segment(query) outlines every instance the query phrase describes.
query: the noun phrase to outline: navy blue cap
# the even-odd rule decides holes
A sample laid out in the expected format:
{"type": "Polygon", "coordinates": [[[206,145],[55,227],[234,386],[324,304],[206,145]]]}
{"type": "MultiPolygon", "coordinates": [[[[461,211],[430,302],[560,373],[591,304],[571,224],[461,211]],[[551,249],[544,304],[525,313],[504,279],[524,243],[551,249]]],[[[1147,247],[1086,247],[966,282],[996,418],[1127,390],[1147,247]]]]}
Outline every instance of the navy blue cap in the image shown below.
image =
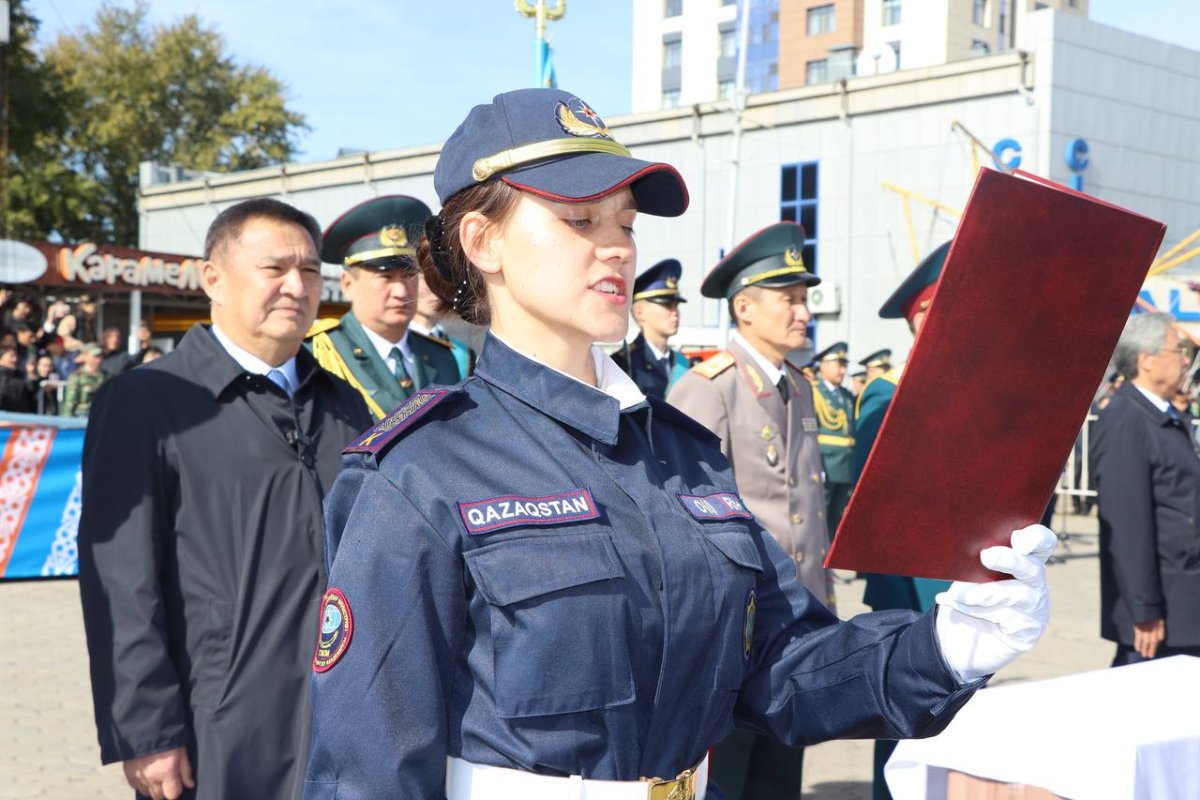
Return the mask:
{"type": "Polygon", "coordinates": [[[344,213],[327,228],[323,236],[320,258],[328,263],[378,270],[412,267],[416,265],[416,247],[425,221],[432,213],[429,207],[419,199],[404,195],[388,195],[370,199],[353,207],[344,213]]]}
{"type": "Polygon", "coordinates": [[[818,364],[825,361],[839,361],[849,364],[848,349],[848,344],[845,342],[838,342],[813,355],[812,364],[818,364]]]}
{"type": "Polygon", "coordinates": [[[858,362],[859,365],[866,367],[890,368],[891,364],[890,360],[892,351],[886,348],[877,351],[867,356],[858,362]]]}
{"type": "Polygon", "coordinates": [[[777,288],[802,283],[813,287],[822,280],[809,271],[803,261],[802,250],[805,240],[805,233],[802,226],[793,222],[779,222],[761,230],[739,244],[708,273],[701,286],[702,295],[712,298],[731,298],[743,289],[753,286],[777,288]]]}
{"type": "Polygon", "coordinates": [[[659,303],[688,302],[678,291],[678,283],[682,273],[682,264],[677,259],[665,259],[653,265],[635,278],[632,301],[647,300],[659,303]]]}
{"type": "Polygon", "coordinates": [[[912,319],[917,312],[925,311],[931,302],[938,281],[941,275],[951,242],[947,241],[930,252],[906,278],[879,310],[880,318],[912,319]]]}
{"type": "Polygon", "coordinates": [[[689,198],[682,176],[668,164],[638,160],[612,138],[602,118],[578,97],[558,89],[532,88],[498,94],[490,104],[475,106],[443,146],[434,174],[434,186],[443,205],[457,192],[497,176],[511,186],[558,202],[584,202],[599,199],[625,186],[630,186],[639,212],[659,216],[678,216],[687,209],[689,198]]]}

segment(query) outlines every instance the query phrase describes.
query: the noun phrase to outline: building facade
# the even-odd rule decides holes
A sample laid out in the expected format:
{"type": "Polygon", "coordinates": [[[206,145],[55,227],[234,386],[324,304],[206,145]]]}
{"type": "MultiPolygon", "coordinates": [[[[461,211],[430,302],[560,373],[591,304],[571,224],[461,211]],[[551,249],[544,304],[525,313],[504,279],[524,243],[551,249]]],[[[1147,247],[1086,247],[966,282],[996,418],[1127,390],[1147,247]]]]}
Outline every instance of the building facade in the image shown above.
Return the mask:
{"type": "MultiPolygon", "coordinates": [[[[1166,249],[1192,232],[1200,218],[1200,106],[1200,53],[1104,26],[1078,15],[1044,10],[1029,12],[1024,25],[1034,47],[926,67],[753,95],[747,101],[740,147],[736,208],[730,208],[733,146],[733,115],[720,105],[667,109],[606,119],[612,134],[638,157],[673,163],[685,177],[693,200],[681,219],[644,217],[637,222],[640,265],[675,256],[685,265],[681,288],[692,301],[685,305],[680,344],[722,342],[720,302],[699,298],[700,279],[731,245],[780,218],[801,220],[809,236],[804,259],[825,281],[812,295],[815,347],[846,339],[855,358],[886,346],[902,357],[912,342],[903,322],[878,320],[876,310],[922,255],[951,236],[974,183],[974,165],[991,161],[962,130],[968,131],[1003,161],[1167,223],[1166,249]]],[[[355,203],[378,194],[411,193],[437,208],[432,178],[437,146],[370,153],[331,161],[261,169],[217,178],[145,187],[141,197],[142,248],[198,254],[206,227],[221,209],[248,196],[276,196],[311,212],[324,225],[355,203]]]]}

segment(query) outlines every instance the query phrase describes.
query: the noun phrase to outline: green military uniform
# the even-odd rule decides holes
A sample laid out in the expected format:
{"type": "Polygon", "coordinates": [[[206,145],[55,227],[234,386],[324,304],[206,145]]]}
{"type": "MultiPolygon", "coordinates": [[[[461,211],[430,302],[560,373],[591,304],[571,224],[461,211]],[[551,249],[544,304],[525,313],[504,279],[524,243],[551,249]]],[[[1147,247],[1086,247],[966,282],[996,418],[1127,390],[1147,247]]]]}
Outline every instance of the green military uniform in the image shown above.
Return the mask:
{"type": "Polygon", "coordinates": [[[91,403],[96,393],[107,378],[107,374],[102,371],[91,373],[81,368],[72,373],[67,379],[64,399],[63,412],[65,416],[83,417],[88,415],[91,403]]]}
{"type": "Polygon", "coordinates": [[[407,334],[407,343],[414,357],[415,367],[412,374],[394,375],[368,338],[361,324],[351,311],[336,320],[320,320],[310,329],[308,343],[321,366],[347,381],[362,393],[376,422],[401,404],[417,390],[433,385],[452,385],[462,380],[450,340],[422,335],[411,329],[407,334]]]}
{"type": "MultiPolygon", "coordinates": [[[[856,440],[854,456],[854,481],[858,479],[876,439],[903,371],[901,364],[868,381],[856,402],[856,440]]],[[[867,573],[864,603],[876,611],[902,609],[924,612],[933,606],[936,595],[949,588],[949,581],[867,573]]],[[[927,311],[950,244],[946,242],[926,257],[884,304],[879,313],[881,318],[907,318],[911,323],[916,313],[927,311]]],[[[883,768],[895,747],[895,741],[880,741],[875,744],[873,800],[891,800],[883,774],[883,768]]],[[[886,352],[889,357],[891,351],[880,351],[859,362],[865,366],[884,366],[879,357],[886,352]]]]}
{"type": "Polygon", "coordinates": [[[854,478],[853,461],[855,439],[854,396],[841,385],[832,385],[820,376],[819,364],[826,361],[838,361],[848,364],[848,344],[840,341],[817,354],[812,361],[815,374],[813,378],[815,411],[818,425],[818,437],[825,479],[826,518],[831,539],[835,533],[849,501],[854,478]]]}
{"type": "MultiPolygon", "coordinates": [[[[380,420],[418,390],[431,385],[447,385],[459,382],[463,377],[450,340],[421,334],[413,330],[406,331],[404,340],[395,343],[392,368],[377,350],[360,321],[352,310],[338,319],[319,320],[309,331],[307,344],[322,367],[348,382],[361,393],[375,420],[380,420]],[[401,342],[406,343],[415,363],[406,366],[401,342]]],[[[431,214],[430,209],[418,199],[401,195],[391,195],[371,199],[352,208],[330,225],[323,235],[322,260],[351,268],[388,272],[400,271],[412,275],[417,268],[415,245],[425,221],[431,214]]]]}

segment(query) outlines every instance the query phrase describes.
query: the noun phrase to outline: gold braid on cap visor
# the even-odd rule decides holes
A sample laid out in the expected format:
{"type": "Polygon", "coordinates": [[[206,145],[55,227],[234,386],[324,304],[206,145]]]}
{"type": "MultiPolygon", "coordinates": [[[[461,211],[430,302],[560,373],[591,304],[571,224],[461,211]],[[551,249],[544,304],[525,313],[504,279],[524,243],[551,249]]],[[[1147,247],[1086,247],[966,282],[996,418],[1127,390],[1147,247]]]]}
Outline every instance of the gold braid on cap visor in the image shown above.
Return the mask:
{"type": "Polygon", "coordinates": [[[808,272],[806,268],[802,266],[789,266],[746,277],[741,279],[740,283],[743,287],[755,284],[768,279],[785,275],[796,274],[804,274],[808,272]]]}
{"type": "Polygon", "coordinates": [[[472,175],[476,182],[481,182],[497,174],[516,167],[561,155],[595,152],[630,157],[631,153],[626,147],[610,139],[573,137],[538,142],[502,151],[494,155],[478,159],[473,164],[472,175]]]}
{"type": "Polygon", "coordinates": [[[365,261],[388,257],[398,257],[403,256],[416,257],[416,248],[412,247],[389,247],[366,251],[358,252],[348,256],[344,260],[344,266],[354,266],[365,261]]]}

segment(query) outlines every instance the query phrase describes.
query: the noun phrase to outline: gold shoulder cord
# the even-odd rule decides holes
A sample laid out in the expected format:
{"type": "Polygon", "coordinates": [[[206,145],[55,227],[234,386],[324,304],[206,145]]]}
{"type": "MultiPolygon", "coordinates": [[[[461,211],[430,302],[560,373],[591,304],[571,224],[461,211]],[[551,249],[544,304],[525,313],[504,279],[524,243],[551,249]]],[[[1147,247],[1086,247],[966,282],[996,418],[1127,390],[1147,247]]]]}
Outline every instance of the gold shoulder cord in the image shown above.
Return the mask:
{"type": "Polygon", "coordinates": [[[320,366],[336,376],[343,379],[361,394],[373,415],[378,419],[386,416],[379,404],[370,397],[367,391],[356,379],[347,365],[344,361],[327,333],[320,333],[312,338],[313,354],[320,366]]]}
{"type": "Polygon", "coordinates": [[[821,427],[831,431],[848,431],[848,415],[843,409],[834,409],[828,402],[818,388],[814,385],[813,394],[815,408],[821,427]]]}

